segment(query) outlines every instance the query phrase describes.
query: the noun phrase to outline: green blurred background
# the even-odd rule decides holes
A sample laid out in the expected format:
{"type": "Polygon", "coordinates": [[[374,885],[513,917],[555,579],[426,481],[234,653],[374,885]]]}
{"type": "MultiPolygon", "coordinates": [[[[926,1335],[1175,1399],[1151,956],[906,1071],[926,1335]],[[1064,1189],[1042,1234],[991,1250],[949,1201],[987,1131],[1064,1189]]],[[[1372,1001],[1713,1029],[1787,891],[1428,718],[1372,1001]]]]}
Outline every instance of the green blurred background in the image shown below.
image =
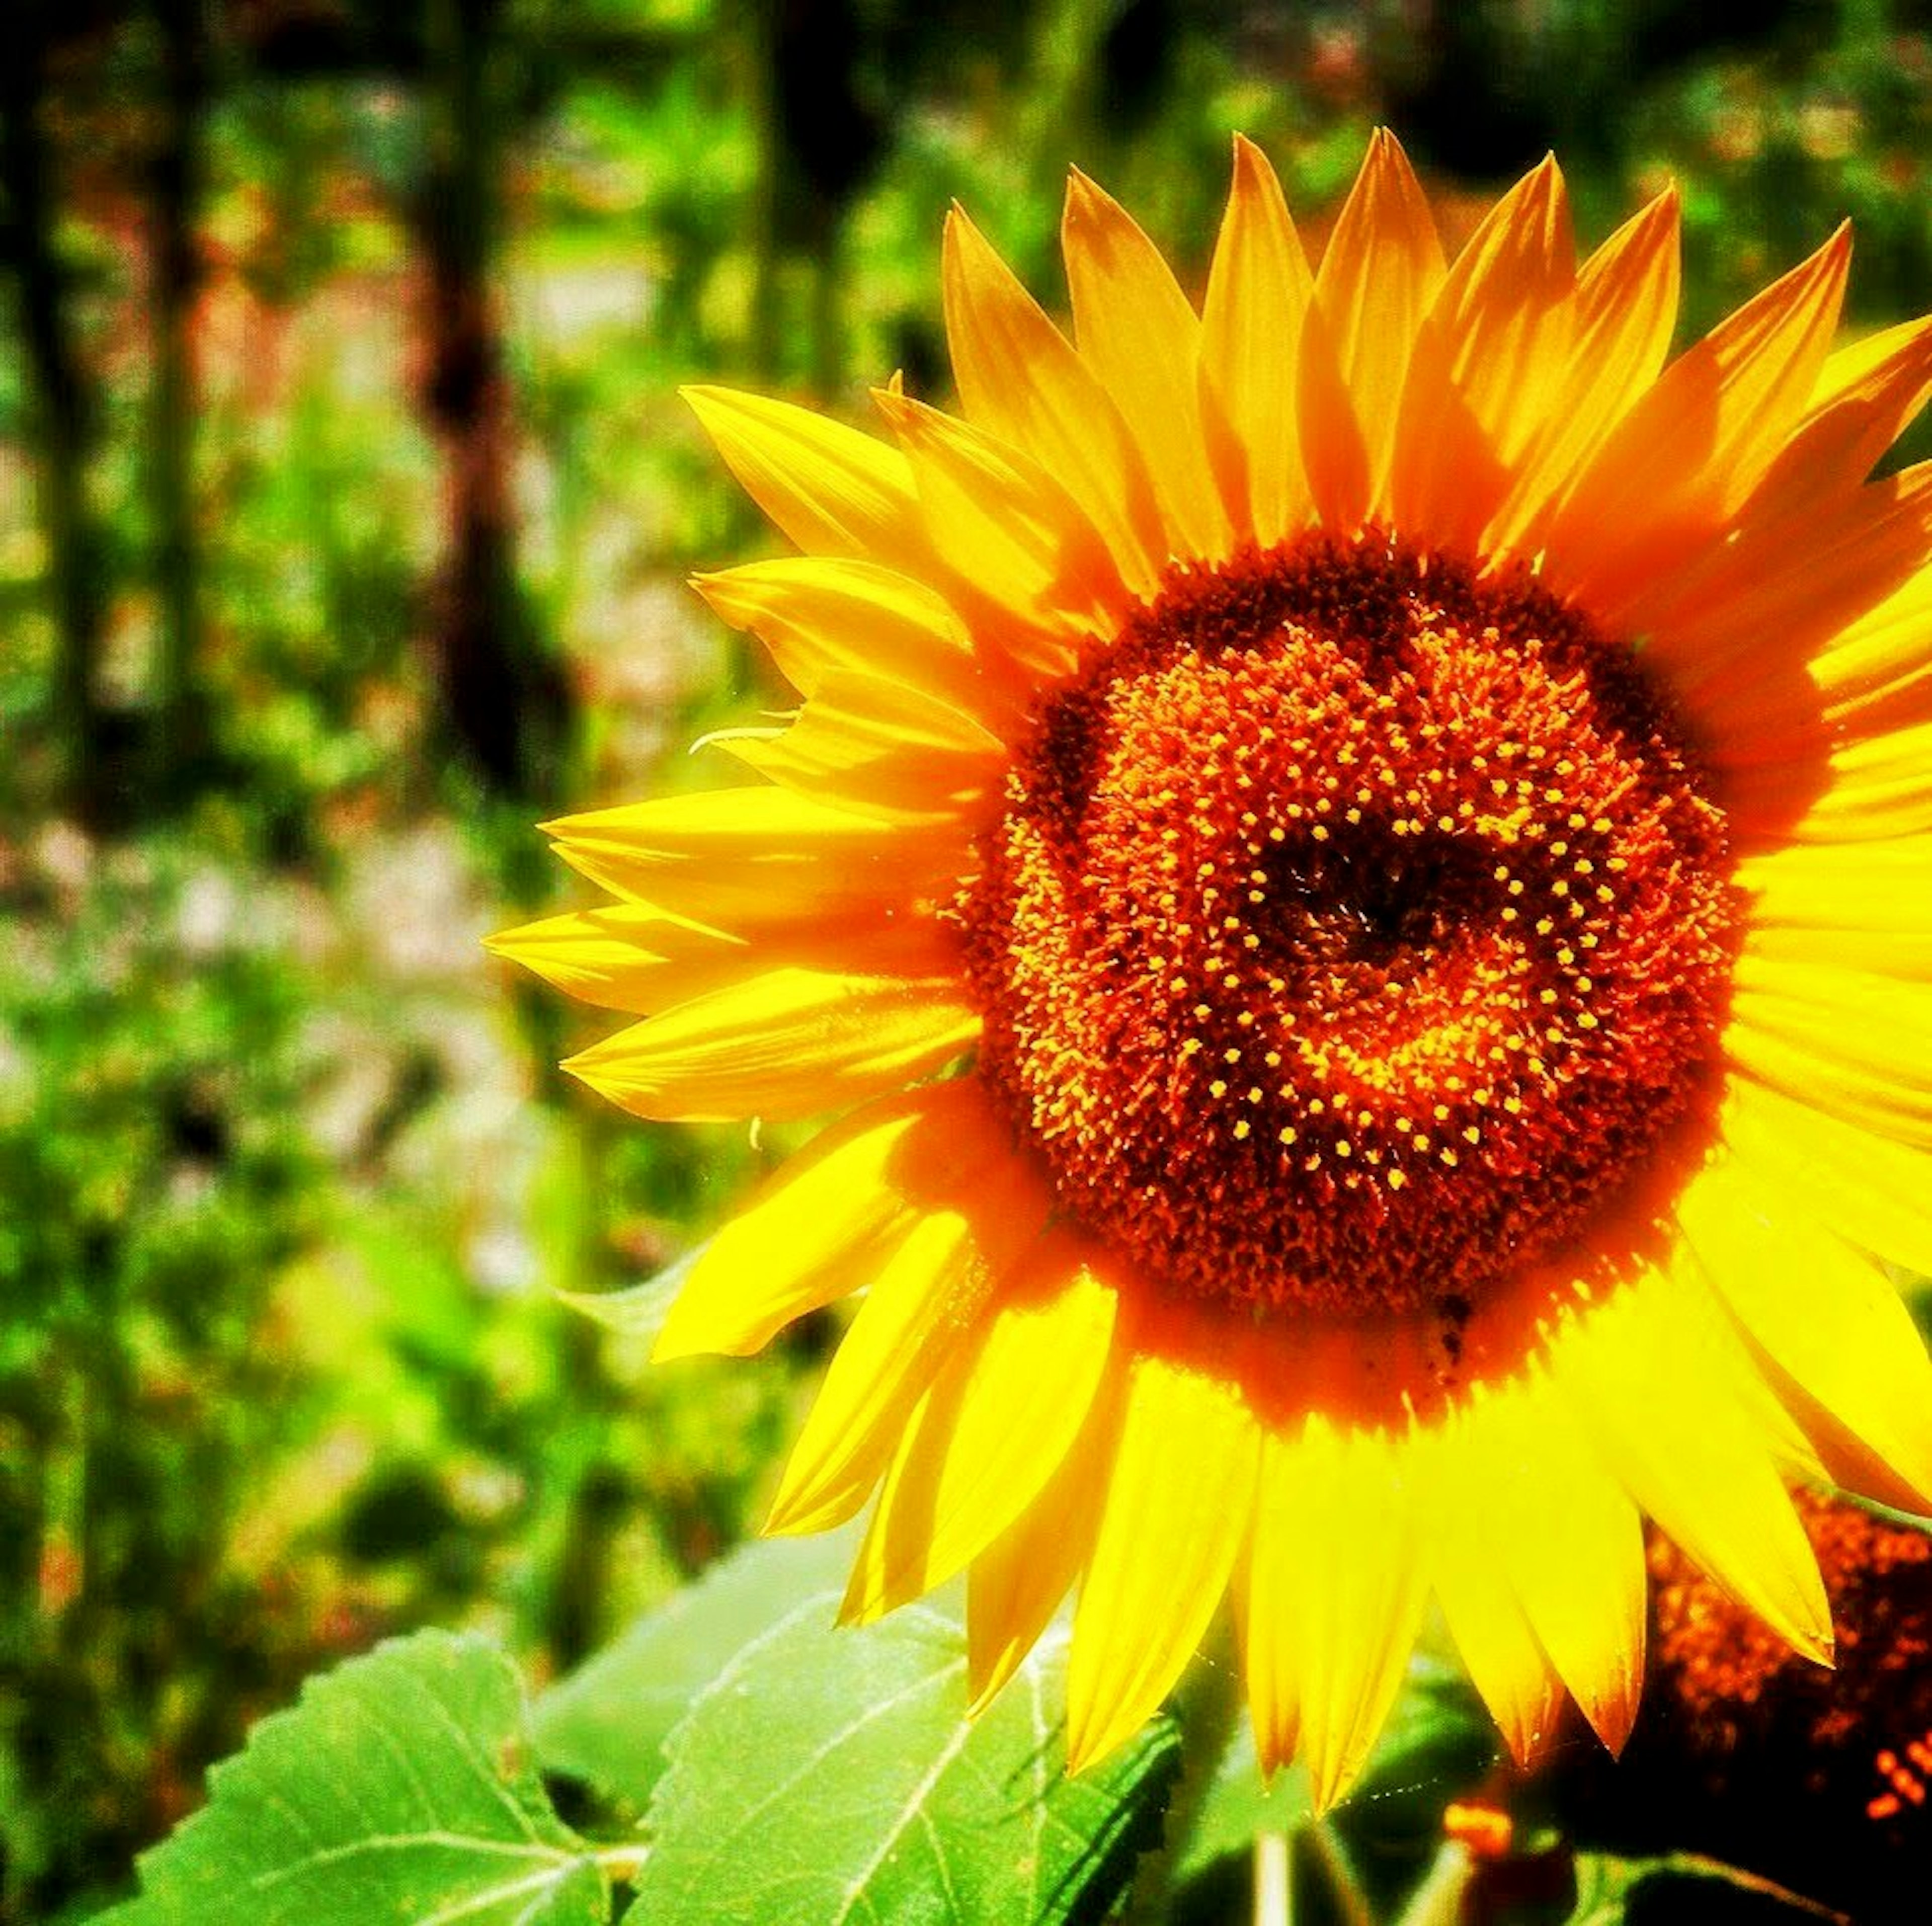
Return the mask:
{"type": "Polygon", "coordinates": [[[1932,4],[1798,0],[1734,10],[1642,0],[1292,6],[1271,0],[1058,0],[998,14],[966,0],[154,0],[146,7],[11,0],[0,40],[0,1921],[80,1916],[124,1886],[132,1856],[198,1800],[202,1770],[317,1666],[421,1622],[480,1624],[508,1640],[533,1678],[556,1672],[748,1530],[827,1335],[808,1324],[768,1367],[644,1369],[640,1348],[556,1305],[553,1294],[630,1283],[686,1250],[784,1142],[632,1124],[566,1085],[550,1066],[598,1027],[486,959],[482,934],[576,898],[532,826],[544,815],[729,776],[689,741],[775,692],[682,583],[771,540],[722,478],[674,392],[692,379],[767,386],[861,416],[866,386],[899,368],[914,392],[944,394],[937,239],[956,196],[1056,307],[1054,236],[1065,164],[1076,160],[1122,196],[1198,279],[1225,187],[1230,129],[1263,141],[1317,241],[1377,121],[1402,133],[1456,239],[1501,184],[1556,146],[1590,242],[1673,176],[1685,190],[1688,328],[1700,328],[1854,216],[1853,320],[1866,327],[1932,305],[1932,4]]]}

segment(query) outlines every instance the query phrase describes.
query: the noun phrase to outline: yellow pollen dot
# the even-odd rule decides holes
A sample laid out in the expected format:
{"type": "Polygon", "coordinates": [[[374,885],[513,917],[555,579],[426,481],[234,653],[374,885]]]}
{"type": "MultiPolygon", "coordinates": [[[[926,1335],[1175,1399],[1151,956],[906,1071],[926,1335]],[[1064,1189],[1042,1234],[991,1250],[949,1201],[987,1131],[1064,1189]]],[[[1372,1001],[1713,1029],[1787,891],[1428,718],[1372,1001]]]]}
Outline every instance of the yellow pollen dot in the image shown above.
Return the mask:
{"type": "Polygon", "coordinates": [[[1217,1078],[1210,1082],[1208,1090],[1210,1097],[1217,1100],[1225,1094],[1228,1087],[1225,1081],[1217,1078]]]}
{"type": "Polygon", "coordinates": [[[1245,1140],[1250,1135],[1251,1127],[1248,1120],[1244,1118],[1238,1120],[1232,1126],[1232,1136],[1238,1140],[1245,1140]]]}

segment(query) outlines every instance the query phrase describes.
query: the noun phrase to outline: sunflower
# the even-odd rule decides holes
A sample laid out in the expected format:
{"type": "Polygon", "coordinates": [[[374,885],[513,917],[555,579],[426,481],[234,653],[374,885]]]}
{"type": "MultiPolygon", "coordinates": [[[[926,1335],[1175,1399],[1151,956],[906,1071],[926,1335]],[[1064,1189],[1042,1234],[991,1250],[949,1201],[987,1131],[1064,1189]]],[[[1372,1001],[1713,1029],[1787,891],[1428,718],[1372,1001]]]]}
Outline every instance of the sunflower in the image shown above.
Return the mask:
{"type": "Polygon", "coordinates": [[[1561,173],[1546,161],[1497,204],[1450,264],[1398,143],[1378,134],[1313,272],[1266,160],[1244,140],[1199,310],[1124,209],[1076,172],[1063,227],[1074,339],[1060,332],[961,212],[946,223],[943,286],[958,411],[884,388],[878,436],[774,400],[705,387],[688,398],[734,474],[800,553],[700,578],[711,608],[762,641],[803,700],[794,720],[726,742],[754,780],[554,824],[562,855],[615,900],[508,934],[498,947],[590,1002],[644,1016],[568,1066],[594,1090],[648,1119],[836,1118],[710,1246],[669,1316],[656,1354],[750,1354],[803,1313],[866,1289],[782,1477],[769,1528],[811,1532],[873,1506],[844,1610],[868,1621],[964,1570],[975,1701],[994,1693],[1075,1590],[1067,1721],[1074,1768],[1118,1745],[1159,1706],[1229,1594],[1263,1768],[1300,1755],[1324,1804],[1360,1770],[1433,1600],[1513,1750],[1532,1755],[1568,1693],[1612,1749],[1634,1718],[1646,1636],[1645,1515],[1784,1640],[1828,1660],[1830,1616],[1790,1490],[1808,1480],[1932,1504],[1932,1368],[1882,1263],[1932,1269],[1932,467],[1867,478],[1932,386],[1932,325],[1917,322],[1831,352],[1850,250],[1845,230],[1666,366],[1678,291],[1677,200],[1666,193],[1577,266],[1561,173]]]}

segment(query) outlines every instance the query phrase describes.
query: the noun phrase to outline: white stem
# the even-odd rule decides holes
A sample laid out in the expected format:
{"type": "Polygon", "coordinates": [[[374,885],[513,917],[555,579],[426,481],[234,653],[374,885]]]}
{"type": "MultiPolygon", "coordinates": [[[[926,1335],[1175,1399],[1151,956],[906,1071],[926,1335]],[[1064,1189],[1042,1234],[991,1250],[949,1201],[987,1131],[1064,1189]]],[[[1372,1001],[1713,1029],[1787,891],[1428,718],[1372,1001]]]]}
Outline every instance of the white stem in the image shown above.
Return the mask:
{"type": "Polygon", "coordinates": [[[1256,1834],[1252,1853],[1254,1926],[1291,1926],[1290,1864],[1288,1836],[1282,1832],[1265,1831],[1256,1834]]]}

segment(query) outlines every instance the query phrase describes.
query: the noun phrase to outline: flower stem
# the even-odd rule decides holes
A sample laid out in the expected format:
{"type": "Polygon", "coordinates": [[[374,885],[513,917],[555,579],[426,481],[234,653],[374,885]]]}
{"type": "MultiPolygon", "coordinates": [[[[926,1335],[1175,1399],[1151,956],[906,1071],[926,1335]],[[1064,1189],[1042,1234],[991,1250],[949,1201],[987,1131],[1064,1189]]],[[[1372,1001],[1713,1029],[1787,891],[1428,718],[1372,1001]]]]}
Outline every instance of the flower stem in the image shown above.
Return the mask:
{"type": "Polygon", "coordinates": [[[1262,1831],[1255,1836],[1252,1855],[1253,1894],[1253,1926],[1293,1926],[1288,1835],[1280,1831],[1262,1831]]]}

